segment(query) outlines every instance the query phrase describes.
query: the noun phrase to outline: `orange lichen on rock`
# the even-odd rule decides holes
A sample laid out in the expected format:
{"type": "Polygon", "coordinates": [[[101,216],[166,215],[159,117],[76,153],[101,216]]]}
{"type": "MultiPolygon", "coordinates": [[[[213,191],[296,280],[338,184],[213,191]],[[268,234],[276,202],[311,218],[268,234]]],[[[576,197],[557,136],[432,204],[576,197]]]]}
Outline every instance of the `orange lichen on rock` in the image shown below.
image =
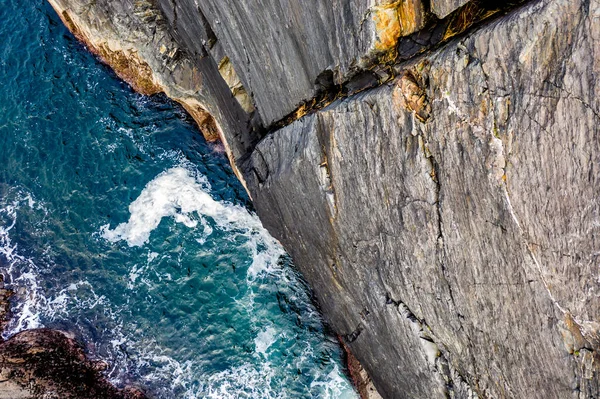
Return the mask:
{"type": "Polygon", "coordinates": [[[423,27],[425,22],[425,14],[421,0],[399,0],[394,2],[376,6],[371,9],[372,16],[375,26],[375,32],[377,36],[377,41],[375,44],[375,50],[380,51],[387,51],[394,48],[399,38],[415,32],[423,27]]]}
{"type": "Polygon", "coordinates": [[[153,73],[149,65],[141,60],[135,51],[126,52],[122,50],[111,50],[109,46],[104,43],[92,49],[101,59],[113,69],[118,76],[132,86],[135,91],[145,95],[151,95],[164,91],[158,84],[154,82],[153,73]]]}
{"type": "Polygon", "coordinates": [[[474,24],[485,19],[486,19],[500,11],[499,9],[492,9],[481,6],[478,2],[470,2],[465,5],[454,12],[449,18],[451,18],[443,38],[444,41],[465,31],[474,24]]]}
{"type": "Polygon", "coordinates": [[[375,28],[377,36],[377,41],[375,45],[375,48],[380,51],[388,50],[394,47],[397,41],[400,36],[401,28],[398,16],[397,3],[390,4],[379,6],[373,8],[373,19],[375,24],[375,28]]]}
{"type": "Polygon", "coordinates": [[[425,26],[425,14],[422,0],[405,0],[400,2],[399,6],[397,7],[398,17],[401,27],[400,36],[406,36],[421,29],[425,26]]]}

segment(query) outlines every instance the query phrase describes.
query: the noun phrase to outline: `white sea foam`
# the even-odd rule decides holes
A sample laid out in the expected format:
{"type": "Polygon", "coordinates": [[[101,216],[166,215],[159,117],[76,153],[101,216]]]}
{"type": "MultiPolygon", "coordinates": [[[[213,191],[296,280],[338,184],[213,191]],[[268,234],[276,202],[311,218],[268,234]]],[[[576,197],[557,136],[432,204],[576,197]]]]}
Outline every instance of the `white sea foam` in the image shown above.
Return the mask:
{"type": "Polygon", "coordinates": [[[40,289],[37,279],[37,267],[31,260],[19,254],[18,245],[13,243],[9,234],[16,224],[17,218],[17,211],[23,205],[27,205],[30,209],[37,208],[43,209],[42,206],[35,201],[30,194],[21,191],[17,191],[14,199],[10,204],[4,203],[0,210],[0,214],[4,223],[0,228],[0,253],[5,258],[8,263],[8,267],[5,271],[9,280],[12,280],[12,284],[16,287],[28,287],[22,301],[16,307],[13,311],[16,315],[12,320],[6,331],[2,335],[6,337],[22,330],[41,327],[40,317],[36,309],[37,302],[46,300],[40,294],[40,289]],[[18,267],[20,270],[18,274],[15,269],[18,267]]]}
{"type": "Polygon", "coordinates": [[[357,399],[358,395],[357,394],[342,373],[336,363],[332,370],[326,375],[324,379],[311,382],[311,390],[315,390],[319,393],[319,397],[331,399],[357,399]]]}
{"type": "Polygon", "coordinates": [[[147,262],[150,263],[158,257],[160,255],[156,252],[149,252],[147,258],[147,262]]]}
{"type": "MultiPolygon", "coordinates": [[[[271,382],[275,374],[275,372],[268,363],[264,363],[260,367],[250,364],[246,364],[226,370],[222,372],[210,375],[202,385],[203,396],[216,399],[225,399],[286,398],[285,392],[279,392],[271,387],[271,382]]],[[[193,397],[203,397],[199,395],[193,397]]]]}
{"type": "MultiPolygon", "coordinates": [[[[171,379],[184,388],[183,398],[190,399],[203,397],[224,399],[231,398],[287,398],[286,392],[281,390],[280,382],[274,383],[274,378],[283,371],[273,369],[270,348],[280,339],[286,339],[286,327],[265,323],[269,318],[269,311],[261,306],[255,306],[255,298],[263,293],[276,289],[277,282],[287,287],[301,284],[291,270],[282,267],[278,262],[285,252],[281,246],[264,228],[257,216],[240,206],[214,200],[209,194],[208,183],[184,167],[175,167],[162,173],[147,184],[140,195],[129,207],[131,215],[128,221],[111,230],[107,225],[103,227],[102,236],[111,241],[125,240],[130,246],[140,246],[149,241],[152,232],[160,223],[163,217],[173,217],[175,221],[191,228],[202,229],[203,235],[195,240],[202,244],[213,231],[206,219],[211,219],[216,228],[230,231],[230,236],[242,235],[246,238],[240,249],[246,250],[252,262],[247,271],[246,280],[249,288],[244,296],[235,300],[235,304],[248,314],[252,329],[258,331],[254,340],[256,363],[245,363],[214,374],[201,373],[202,366],[193,362],[181,363],[161,352],[158,347],[141,356],[140,361],[154,364],[153,372],[143,377],[147,382],[171,379]]],[[[358,397],[338,366],[334,364],[322,371],[316,371],[310,390],[314,397],[329,399],[348,399],[358,397]]],[[[314,366],[314,353],[311,345],[305,345],[292,370],[314,366]]],[[[145,271],[136,267],[130,277],[138,278],[145,271]]],[[[320,318],[314,309],[304,317],[315,319],[320,318]]],[[[304,302],[311,301],[309,297],[298,298],[292,295],[291,299],[304,302]]]]}
{"type": "Polygon", "coordinates": [[[277,340],[277,333],[276,329],[269,325],[267,328],[260,332],[258,334],[254,341],[255,343],[255,353],[260,354],[266,357],[266,353],[269,347],[273,345],[277,340]]]}
{"type": "MultiPolygon", "coordinates": [[[[284,253],[279,243],[267,233],[256,216],[243,207],[216,201],[209,196],[206,182],[187,169],[178,167],[166,171],[148,183],[141,194],[130,206],[131,218],[111,231],[107,226],[103,231],[111,241],[123,239],[130,245],[141,245],[149,239],[153,230],[163,217],[172,217],[196,230],[202,240],[213,231],[207,228],[228,230],[232,238],[238,235],[244,236],[240,250],[246,251],[252,262],[246,276],[248,287],[245,295],[237,299],[235,304],[248,313],[252,330],[256,331],[254,356],[256,360],[238,365],[217,373],[205,372],[202,358],[180,362],[172,356],[172,351],[137,335],[136,329],[122,323],[129,317],[106,298],[95,293],[92,286],[86,281],[71,283],[63,289],[56,289],[47,299],[38,285],[38,268],[33,261],[20,255],[17,246],[11,244],[9,234],[15,224],[18,207],[30,205],[25,196],[17,203],[4,208],[2,212],[12,215],[5,226],[0,226],[0,253],[9,259],[9,264],[19,264],[20,275],[12,282],[24,288],[25,296],[19,298],[19,304],[15,310],[17,321],[12,324],[10,334],[26,329],[42,326],[40,319],[58,321],[71,318],[89,309],[103,313],[115,323],[110,332],[110,363],[109,378],[116,383],[123,383],[125,376],[130,373],[139,375],[141,385],[158,385],[160,395],[171,398],[177,392],[176,396],[185,399],[208,398],[286,398],[285,383],[281,379],[293,381],[295,370],[314,366],[314,355],[311,345],[306,345],[290,369],[282,370],[275,366],[277,358],[270,358],[275,352],[272,348],[286,338],[286,326],[269,323],[269,309],[254,304],[255,298],[277,289],[277,283],[287,287],[300,285],[292,271],[277,262],[284,253]]],[[[314,369],[314,381],[309,388],[312,396],[326,399],[357,398],[350,385],[336,364],[320,370],[314,369]]],[[[127,285],[131,290],[136,288],[164,255],[149,251],[139,264],[130,269],[127,285]]],[[[293,298],[300,301],[309,301],[309,297],[293,298]]],[[[302,317],[317,318],[316,312],[302,317]]]]}
{"type": "Polygon", "coordinates": [[[4,224],[0,225],[0,253],[8,263],[8,267],[4,271],[11,289],[16,291],[16,299],[11,310],[13,316],[7,328],[2,334],[5,338],[24,330],[44,327],[42,318],[53,321],[71,314],[74,308],[89,309],[108,302],[106,298],[96,295],[90,283],[86,281],[73,282],[64,288],[56,290],[55,294],[47,297],[39,284],[40,274],[40,266],[32,259],[21,254],[17,244],[13,244],[10,234],[16,224],[19,211],[25,206],[40,212],[47,216],[48,212],[40,201],[35,201],[31,195],[17,189],[13,189],[10,194],[15,198],[10,204],[0,203],[0,219],[4,224]],[[77,295],[77,291],[83,289],[90,291],[83,299],[77,295]]]}
{"type": "MultiPolygon", "coordinates": [[[[130,217],[128,222],[119,224],[116,228],[110,229],[109,225],[102,226],[101,235],[106,239],[112,242],[124,240],[131,246],[141,246],[148,242],[151,232],[156,229],[164,217],[173,217],[176,222],[181,223],[190,228],[195,228],[198,224],[198,218],[211,217],[217,225],[223,228],[238,226],[256,225],[256,221],[245,208],[216,201],[205,190],[206,183],[183,167],[175,167],[160,174],[146,185],[136,200],[129,205],[130,217]]],[[[205,228],[206,236],[212,232],[205,223],[201,223],[205,228]]]]}

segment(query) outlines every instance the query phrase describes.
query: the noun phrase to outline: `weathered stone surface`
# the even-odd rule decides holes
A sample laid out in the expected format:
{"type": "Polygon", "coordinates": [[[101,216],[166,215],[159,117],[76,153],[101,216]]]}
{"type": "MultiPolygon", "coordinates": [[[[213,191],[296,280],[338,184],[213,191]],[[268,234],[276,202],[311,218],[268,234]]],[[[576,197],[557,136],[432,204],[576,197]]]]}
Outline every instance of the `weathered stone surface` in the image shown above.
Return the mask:
{"type": "Polygon", "coordinates": [[[431,0],[431,10],[438,18],[442,19],[449,15],[453,11],[464,5],[471,0],[431,0]]]}
{"type": "Polygon", "coordinates": [[[0,398],[13,399],[20,398],[35,399],[39,398],[82,399],[144,399],[145,395],[139,391],[134,389],[119,390],[110,384],[99,372],[107,366],[105,364],[92,362],[86,359],[83,351],[75,341],[61,332],[47,329],[39,329],[22,332],[5,341],[0,343],[0,398]]]}
{"type": "Polygon", "coordinates": [[[339,98],[379,85],[393,78],[391,73],[393,63],[423,52],[499,11],[495,4],[471,2],[442,21],[432,18],[422,0],[371,0],[367,2],[355,0],[320,1],[310,7],[281,0],[229,2],[215,2],[211,0],[48,0],[68,28],[137,91],[146,94],[162,92],[182,104],[194,119],[208,140],[221,140],[239,179],[244,183],[237,166],[267,131],[276,129],[339,98]]]}
{"type": "Polygon", "coordinates": [[[532,3],[427,56],[398,68],[399,77],[394,83],[333,104],[270,135],[257,146],[244,170],[259,215],[271,232],[283,242],[314,289],[325,314],[367,371],[384,397],[589,398],[600,395],[598,379],[600,310],[598,270],[600,125],[600,104],[596,79],[600,72],[600,1],[547,0],[532,3]]]}
{"type": "Polygon", "coordinates": [[[347,356],[346,363],[347,363],[348,373],[358,393],[362,399],[383,399],[376,389],[371,378],[356,358],[345,345],[341,337],[338,337],[347,356]]]}
{"type": "Polygon", "coordinates": [[[318,1],[310,6],[282,1],[147,0],[50,0],[68,26],[123,77],[144,93],[163,91],[186,106],[209,138],[220,136],[241,179],[246,180],[262,221],[282,241],[314,289],[325,314],[385,398],[592,398],[600,396],[598,372],[600,316],[598,267],[600,104],[596,79],[600,74],[600,2],[596,0],[542,0],[533,2],[429,54],[414,58],[516,2],[432,0],[430,11],[444,20],[428,19],[421,1],[318,1]],[[266,136],[258,145],[265,126],[278,127],[291,124],[266,136]]]}
{"type": "Polygon", "coordinates": [[[231,61],[244,86],[251,94],[264,125],[270,125],[292,112],[303,102],[312,98],[325,86],[343,82],[358,68],[372,64],[373,58],[394,48],[399,37],[408,35],[422,28],[425,23],[425,11],[421,0],[392,1],[388,0],[316,0],[309,4],[299,1],[273,0],[243,0],[232,2],[213,0],[157,0],[168,19],[178,33],[186,47],[193,48],[203,41],[208,44],[213,37],[213,42],[207,48],[217,63],[227,56],[231,61]]]}

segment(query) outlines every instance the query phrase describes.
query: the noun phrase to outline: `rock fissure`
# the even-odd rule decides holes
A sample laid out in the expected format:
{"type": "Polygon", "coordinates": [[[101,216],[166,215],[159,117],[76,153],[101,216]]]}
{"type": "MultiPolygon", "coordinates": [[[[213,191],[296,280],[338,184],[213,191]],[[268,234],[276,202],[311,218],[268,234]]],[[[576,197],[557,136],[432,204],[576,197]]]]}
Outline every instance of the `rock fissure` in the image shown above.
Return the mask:
{"type": "MultiPolygon", "coordinates": [[[[303,102],[293,111],[281,119],[266,126],[258,132],[260,139],[290,124],[304,116],[318,111],[337,101],[352,97],[362,92],[382,86],[396,79],[398,75],[406,71],[406,62],[411,63],[419,56],[423,56],[437,50],[446,44],[452,38],[460,34],[465,34],[470,28],[477,29],[491,17],[501,13],[506,13],[526,1],[509,2],[497,9],[495,4],[491,6],[484,1],[475,5],[470,3],[455,11],[444,19],[435,22],[445,27],[450,32],[432,43],[415,40],[419,33],[403,37],[398,37],[396,46],[391,50],[373,61],[370,66],[356,70],[342,83],[333,83],[327,88],[319,92],[312,98],[303,102]],[[421,49],[408,57],[403,57],[400,50],[402,46],[401,41],[411,41],[419,45],[421,49]],[[471,20],[464,15],[471,7],[475,7],[473,14],[478,16],[471,20]]],[[[423,115],[416,116],[421,119],[423,115]]],[[[368,14],[373,13],[369,9],[368,14]]]]}
{"type": "MultiPolygon", "coordinates": [[[[506,169],[508,165],[507,156],[511,154],[506,154],[503,141],[498,138],[498,125],[496,117],[495,108],[493,103],[490,84],[490,79],[485,69],[483,61],[473,53],[468,54],[474,59],[480,67],[486,86],[483,91],[488,94],[488,100],[490,104],[490,111],[492,119],[492,139],[498,147],[496,155],[500,160],[495,163],[495,166],[499,166],[502,171],[500,182],[502,191],[504,195],[508,210],[522,238],[524,244],[527,249],[530,256],[538,271],[539,279],[543,284],[551,300],[558,309],[564,314],[568,313],[558,302],[552,293],[549,285],[544,277],[544,272],[542,266],[539,262],[519,221],[511,202],[509,192],[509,188],[506,169]]],[[[525,115],[531,120],[548,133],[544,126],[532,117],[528,111],[524,110],[525,115]]],[[[500,226],[505,232],[506,228],[500,226]]],[[[536,280],[528,280],[529,283],[536,280]]]]}
{"type": "Polygon", "coordinates": [[[562,86],[555,84],[557,83],[551,82],[547,82],[549,83],[553,86],[562,91],[569,96],[566,98],[571,98],[581,103],[585,107],[592,112],[596,119],[600,120],[600,111],[595,109],[595,108],[586,101],[578,96],[575,95],[562,86]]]}
{"type": "Polygon", "coordinates": [[[344,341],[347,343],[351,343],[355,341],[359,337],[362,332],[364,328],[361,323],[352,332],[343,335],[344,341]]]}
{"type": "Polygon", "coordinates": [[[437,217],[437,234],[436,257],[441,269],[441,274],[446,284],[452,309],[458,314],[452,286],[450,280],[450,274],[446,268],[445,263],[445,244],[443,227],[442,192],[442,188],[440,179],[441,173],[439,165],[432,154],[428,151],[425,151],[425,157],[430,162],[432,171],[430,176],[435,186],[435,206],[437,217]]]}
{"type": "MultiPolygon", "coordinates": [[[[509,184],[506,172],[506,168],[508,164],[503,141],[496,138],[496,142],[499,146],[499,151],[497,155],[503,159],[501,163],[502,167],[501,188],[507,205],[507,209],[517,228],[522,239],[523,244],[527,249],[528,254],[536,267],[538,272],[539,279],[543,284],[552,302],[564,315],[568,311],[560,305],[552,293],[549,285],[544,276],[544,272],[541,264],[538,260],[530,244],[530,240],[527,238],[526,233],[523,229],[516,214],[511,202],[509,192],[509,184]]],[[[495,114],[492,114],[494,119],[493,118],[494,128],[496,125],[495,114]]],[[[531,118],[526,110],[524,113],[531,118]]],[[[486,81],[489,81],[489,77],[486,76],[486,81]]]]}
{"type": "Polygon", "coordinates": [[[440,376],[444,382],[445,397],[454,399],[455,398],[474,399],[480,397],[472,390],[471,386],[463,376],[454,368],[448,357],[449,353],[444,349],[443,345],[438,344],[439,340],[435,336],[432,330],[423,319],[419,319],[410,309],[405,303],[400,300],[392,298],[390,294],[386,292],[385,304],[389,306],[395,306],[400,314],[411,323],[413,332],[419,339],[424,353],[434,372],[440,376]]]}
{"type": "Polygon", "coordinates": [[[534,117],[527,111],[524,111],[525,115],[534,123],[547,134],[551,134],[550,133],[547,128],[534,117]]]}
{"type": "Polygon", "coordinates": [[[547,282],[544,277],[544,272],[541,264],[538,260],[533,250],[530,245],[525,233],[520,224],[510,200],[510,198],[507,187],[503,185],[503,190],[507,204],[508,205],[507,209],[519,231],[523,243],[526,248],[528,253],[530,257],[537,269],[540,280],[543,284],[551,300],[556,307],[561,313],[566,314],[569,312],[561,306],[555,298],[547,282]]]}

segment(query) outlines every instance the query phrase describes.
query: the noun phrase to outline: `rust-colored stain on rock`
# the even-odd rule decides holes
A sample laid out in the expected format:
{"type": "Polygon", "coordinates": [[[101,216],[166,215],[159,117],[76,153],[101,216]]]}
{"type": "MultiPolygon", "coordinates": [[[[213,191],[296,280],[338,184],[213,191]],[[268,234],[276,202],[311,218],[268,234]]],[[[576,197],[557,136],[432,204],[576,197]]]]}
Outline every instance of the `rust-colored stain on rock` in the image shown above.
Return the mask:
{"type": "Polygon", "coordinates": [[[192,99],[176,99],[194,119],[206,140],[212,142],[220,140],[221,136],[217,123],[214,117],[196,101],[192,99]]]}
{"type": "Polygon", "coordinates": [[[401,0],[373,7],[371,10],[377,36],[377,41],[374,48],[379,51],[386,51],[394,48],[399,38],[415,32],[423,27],[425,22],[425,15],[423,6],[420,0],[401,0]]]}
{"type": "Polygon", "coordinates": [[[124,80],[131,85],[134,90],[145,95],[152,95],[163,91],[159,85],[153,81],[153,73],[149,65],[140,58],[136,52],[132,51],[127,52],[121,49],[111,49],[108,43],[95,41],[81,29],[69,12],[66,10],[57,14],[61,19],[70,31],[81,41],[86,44],[89,50],[98,56],[102,61],[110,66],[120,78],[124,80]]]}
{"type": "Polygon", "coordinates": [[[474,2],[470,2],[465,5],[454,12],[449,16],[450,22],[444,34],[443,40],[444,41],[465,31],[479,21],[485,20],[500,11],[499,9],[483,7],[480,3],[474,2]]]}
{"type": "Polygon", "coordinates": [[[397,107],[405,108],[413,112],[416,118],[423,123],[427,121],[431,115],[431,105],[425,91],[424,86],[417,77],[410,72],[406,72],[399,80],[396,85],[392,94],[392,98],[393,104],[397,107]]]}
{"type": "Polygon", "coordinates": [[[128,52],[116,50],[112,50],[106,45],[101,45],[93,49],[103,61],[112,67],[117,75],[131,85],[135,91],[145,95],[152,95],[163,91],[161,87],[153,81],[153,73],[149,65],[140,59],[136,52],[128,52]]]}
{"type": "Polygon", "coordinates": [[[386,5],[380,6],[373,8],[373,18],[378,39],[375,45],[376,50],[384,51],[393,48],[400,36],[401,28],[400,23],[398,18],[397,3],[394,3],[386,5]]]}

